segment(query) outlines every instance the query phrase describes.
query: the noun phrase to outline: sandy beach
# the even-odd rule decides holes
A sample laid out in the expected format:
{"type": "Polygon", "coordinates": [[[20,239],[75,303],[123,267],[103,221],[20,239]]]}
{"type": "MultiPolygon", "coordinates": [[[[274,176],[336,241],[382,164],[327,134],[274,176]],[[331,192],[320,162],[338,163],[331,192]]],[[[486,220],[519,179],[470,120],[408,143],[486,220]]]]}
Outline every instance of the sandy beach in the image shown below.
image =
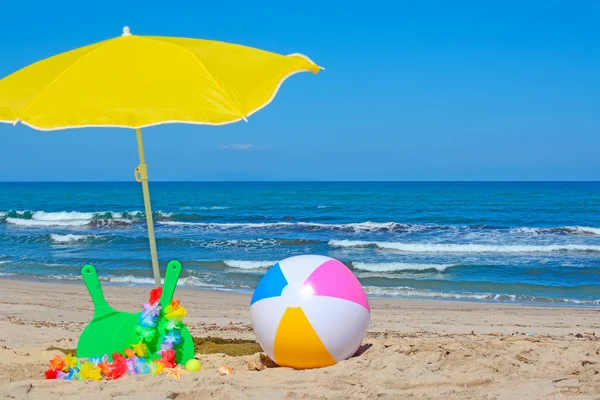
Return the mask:
{"type": "MultiPolygon", "coordinates": [[[[220,399],[335,399],[362,398],[527,399],[600,399],[600,310],[587,308],[557,308],[434,301],[372,300],[372,326],[364,341],[362,354],[331,367],[319,370],[297,371],[285,368],[270,368],[260,371],[249,371],[247,366],[250,361],[259,361],[259,354],[235,357],[220,354],[198,355],[203,365],[202,372],[184,375],[180,381],[164,376],[134,376],[115,381],[91,382],[47,381],[42,378],[48,362],[61,349],[75,348],[78,336],[92,315],[92,305],[83,283],[46,283],[0,279],[1,306],[0,319],[0,397],[42,399],[65,398],[220,399]],[[235,369],[235,375],[222,377],[217,374],[217,367],[227,365],[235,369]]],[[[179,289],[176,294],[188,308],[187,325],[194,336],[219,336],[225,338],[254,339],[248,316],[249,296],[222,292],[179,289]]],[[[149,288],[108,286],[105,290],[107,301],[119,309],[135,312],[146,299],[149,288]]]]}

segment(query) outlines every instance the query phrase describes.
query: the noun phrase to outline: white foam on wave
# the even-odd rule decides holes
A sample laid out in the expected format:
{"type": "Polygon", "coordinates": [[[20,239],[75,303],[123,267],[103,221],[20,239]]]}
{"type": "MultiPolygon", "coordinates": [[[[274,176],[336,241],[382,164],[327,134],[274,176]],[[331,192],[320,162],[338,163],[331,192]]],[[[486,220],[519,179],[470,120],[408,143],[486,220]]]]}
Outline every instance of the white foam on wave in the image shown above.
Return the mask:
{"type": "MultiPolygon", "coordinates": [[[[91,212],[79,212],[75,211],[69,212],[54,212],[36,211],[31,214],[31,219],[13,218],[11,217],[6,219],[7,223],[20,226],[84,226],[90,224],[96,214],[91,212]]],[[[25,212],[17,212],[17,215],[23,215],[25,212]]]]}
{"type": "Polygon", "coordinates": [[[315,229],[338,230],[344,230],[358,232],[387,231],[402,230],[415,231],[430,229],[435,226],[421,225],[401,224],[394,222],[377,222],[367,221],[365,222],[342,224],[328,224],[304,222],[297,223],[298,226],[315,229]]]}
{"type": "Polygon", "coordinates": [[[400,272],[405,271],[409,272],[414,271],[432,271],[443,272],[454,265],[450,264],[445,265],[435,264],[404,263],[400,262],[375,263],[357,262],[352,262],[353,268],[360,271],[377,272],[400,272]]]}
{"type": "Polygon", "coordinates": [[[255,228],[266,228],[273,227],[292,226],[296,224],[291,223],[282,222],[276,223],[197,223],[193,222],[173,221],[160,221],[157,223],[162,225],[183,226],[191,226],[204,228],[223,229],[255,228]]]}
{"type": "Polygon", "coordinates": [[[554,245],[499,245],[477,244],[444,244],[422,243],[385,242],[367,241],[340,240],[332,240],[327,243],[332,247],[350,248],[371,247],[375,247],[381,249],[394,250],[406,252],[425,253],[528,253],[568,251],[589,251],[600,252],[600,245],[578,245],[574,244],[554,245]]]}
{"type": "Polygon", "coordinates": [[[566,227],[566,228],[578,233],[587,234],[600,235],[600,228],[591,227],[579,226],[574,226],[572,227],[566,227]]]}
{"type": "Polygon", "coordinates": [[[226,210],[232,208],[228,206],[185,206],[187,207],[183,207],[180,209],[187,210],[226,210]]]}
{"type": "Polygon", "coordinates": [[[400,230],[417,231],[431,229],[433,226],[423,225],[405,225],[392,222],[367,222],[343,224],[329,224],[305,222],[296,222],[298,223],[286,222],[258,223],[215,223],[195,222],[173,221],[161,221],[157,224],[176,226],[185,226],[202,228],[207,229],[219,229],[223,230],[232,229],[253,229],[280,228],[299,227],[317,230],[321,229],[326,230],[344,230],[357,232],[384,231],[400,230]]]}
{"type": "MultiPolygon", "coordinates": [[[[6,222],[10,224],[22,226],[83,226],[89,224],[94,217],[94,213],[70,212],[52,212],[36,211],[31,214],[31,219],[14,218],[10,217],[6,219],[6,222]]],[[[24,215],[25,212],[16,212],[19,216],[24,215]]]]}
{"type": "Polygon", "coordinates": [[[52,234],[51,233],[50,238],[52,242],[64,244],[65,243],[72,243],[82,241],[87,239],[91,236],[87,235],[83,235],[67,234],[62,235],[58,234],[52,234]]]}
{"type": "Polygon", "coordinates": [[[514,228],[509,231],[515,233],[527,234],[534,235],[539,235],[550,234],[563,233],[577,235],[600,235],[600,228],[581,226],[566,226],[562,227],[538,228],[524,227],[514,228]]]}
{"type": "MultiPolygon", "coordinates": [[[[182,287],[190,287],[206,289],[223,290],[232,290],[232,288],[216,282],[208,282],[195,276],[187,276],[185,277],[180,277],[177,283],[177,286],[182,287]]],[[[154,285],[154,279],[149,277],[138,277],[130,275],[126,276],[108,276],[101,279],[106,282],[118,284],[126,284],[134,286],[137,285],[154,285]]],[[[236,289],[248,289],[248,285],[238,285],[236,289]]],[[[164,279],[161,279],[161,283],[164,283],[164,279]]]]}
{"type": "Polygon", "coordinates": [[[247,270],[262,269],[266,269],[272,266],[278,262],[276,261],[258,261],[236,260],[224,260],[223,263],[228,266],[232,268],[247,270]]]}
{"type": "Polygon", "coordinates": [[[323,224],[299,223],[301,225],[306,226],[310,226],[326,228],[333,227],[338,229],[360,231],[372,231],[385,230],[406,229],[409,225],[404,225],[393,222],[375,222],[367,221],[367,222],[344,224],[331,224],[333,225],[323,224]]]}
{"type": "MultiPolygon", "coordinates": [[[[108,275],[110,276],[99,276],[100,282],[112,283],[120,285],[129,285],[134,286],[138,285],[143,286],[154,285],[155,283],[154,279],[150,277],[142,277],[130,275],[118,276],[108,275]]],[[[180,278],[177,283],[177,286],[184,287],[193,287],[209,289],[227,289],[224,285],[216,283],[210,283],[193,276],[189,276],[180,278]]],[[[43,276],[43,279],[59,280],[66,281],[81,281],[82,279],[80,275],[76,275],[51,275],[43,276]]],[[[164,284],[164,279],[161,279],[161,284],[164,284]]],[[[244,285],[239,288],[246,288],[244,285]]],[[[6,274],[10,276],[15,274],[6,274]]]]}
{"type": "MultiPolygon", "coordinates": [[[[132,275],[126,275],[122,276],[98,276],[99,281],[113,283],[121,284],[142,285],[152,285],[155,283],[153,278],[141,277],[136,277],[132,275]]],[[[44,277],[54,280],[79,281],[82,280],[81,275],[70,274],[68,275],[49,275],[44,277]]],[[[162,279],[160,283],[164,283],[164,279],[162,279]]]]}
{"type": "Polygon", "coordinates": [[[263,247],[273,247],[278,245],[278,241],[275,239],[231,239],[229,240],[216,240],[208,242],[202,243],[201,242],[201,246],[209,248],[233,247],[246,248],[250,248],[258,246],[263,247]]]}
{"type": "Polygon", "coordinates": [[[89,224],[90,222],[89,220],[71,221],[40,221],[29,219],[7,218],[6,221],[7,223],[19,226],[31,227],[54,226],[84,226],[89,224]]]}
{"type": "MultiPolygon", "coordinates": [[[[17,211],[13,212],[17,217],[9,217],[5,219],[7,223],[20,226],[31,227],[57,226],[74,227],[89,225],[95,223],[99,225],[128,224],[133,223],[135,219],[140,220],[143,216],[143,211],[119,212],[107,211],[89,212],[67,211],[56,212],[34,211],[17,211]],[[27,218],[26,214],[31,214],[30,218],[27,218]]],[[[156,211],[155,213],[160,218],[170,218],[173,214],[169,212],[156,211]]],[[[3,212],[4,217],[11,214],[3,212]]]]}
{"type": "MultiPolygon", "coordinates": [[[[360,233],[383,231],[381,232],[398,231],[409,233],[416,233],[439,229],[439,230],[459,232],[472,229],[481,230],[481,227],[463,226],[448,226],[432,224],[425,225],[419,224],[403,224],[395,222],[374,222],[370,221],[344,224],[331,224],[311,222],[282,222],[260,223],[225,223],[169,221],[158,222],[166,225],[196,227],[203,229],[225,230],[232,229],[267,229],[290,228],[297,227],[312,230],[337,230],[360,233]]],[[[577,235],[600,235],[600,228],[578,226],[566,227],[536,228],[525,227],[513,228],[509,230],[505,228],[490,228],[485,230],[493,231],[537,235],[563,233],[577,235]]],[[[329,207],[327,206],[316,206],[319,207],[329,207]]]]}
{"type": "Polygon", "coordinates": [[[513,233],[522,234],[535,235],[539,235],[547,232],[544,232],[546,231],[539,228],[522,227],[518,227],[520,228],[514,228],[510,230],[513,233]]]}
{"type": "MultiPolygon", "coordinates": [[[[99,278],[102,281],[123,284],[134,284],[151,285],[155,283],[154,278],[144,277],[136,277],[132,275],[128,275],[124,276],[107,276],[99,278]]],[[[164,283],[164,279],[161,279],[161,284],[164,283]]]]}
{"type": "Polygon", "coordinates": [[[366,293],[372,296],[395,297],[437,299],[460,300],[476,300],[519,302],[555,303],[586,305],[600,305],[600,299],[594,300],[564,299],[565,298],[537,298],[533,296],[508,294],[488,293],[450,292],[446,292],[422,289],[416,289],[404,286],[400,287],[382,287],[368,286],[364,288],[366,293]]]}
{"type": "Polygon", "coordinates": [[[37,211],[32,214],[32,220],[45,221],[57,221],[80,220],[88,220],[93,218],[95,214],[90,212],[79,212],[75,211],[69,212],[51,212],[37,211]]]}
{"type": "Polygon", "coordinates": [[[426,290],[421,290],[408,287],[383,287],[367,286],[365,288],[365,292],[370,295],[377,296],[402,297],[432,298],[451,299],[489,300],[494,299],[495,295],[486,293],[472,293],[450,292],[446,292],[426,290]]]}

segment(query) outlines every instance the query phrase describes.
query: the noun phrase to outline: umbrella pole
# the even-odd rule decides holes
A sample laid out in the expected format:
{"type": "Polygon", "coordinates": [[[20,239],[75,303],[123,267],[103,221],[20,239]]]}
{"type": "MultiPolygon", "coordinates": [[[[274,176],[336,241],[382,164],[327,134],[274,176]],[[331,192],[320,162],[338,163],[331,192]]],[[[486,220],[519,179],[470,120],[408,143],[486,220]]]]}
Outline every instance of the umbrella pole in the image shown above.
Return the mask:
{"type": "Polygon", "coordinates": [[[138,167],[135,170],[135,177],[137,181],[142,183],[143,194],[144,198],[145,211],[150,248],[151,254],[153,271],[156,287],[161,286],[161,280],[157,252],[154,230],[153,218],[151,206],[149,189],[147,167],[145,159],[141,129],[136,129],[137,140],[140,163],[138,167]]]}

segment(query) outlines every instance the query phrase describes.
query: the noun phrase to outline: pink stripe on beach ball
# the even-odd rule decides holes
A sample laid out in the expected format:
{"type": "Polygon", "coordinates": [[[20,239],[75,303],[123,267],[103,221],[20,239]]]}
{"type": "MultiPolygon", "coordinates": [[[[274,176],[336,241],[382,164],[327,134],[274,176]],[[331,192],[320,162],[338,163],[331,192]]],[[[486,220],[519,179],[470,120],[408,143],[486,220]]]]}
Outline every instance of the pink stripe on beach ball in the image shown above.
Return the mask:
{"type": "Polygon", "coordinates": [[[323,296],[334,297],[354,302],[361,305],[370,311],[370,307],[366,295],[360,283],[353,273],[342,263],[336,260],[331,260],[324,263],[315,270],[304,283],[312,288],[312,293],[316,296],[323,296]]]}

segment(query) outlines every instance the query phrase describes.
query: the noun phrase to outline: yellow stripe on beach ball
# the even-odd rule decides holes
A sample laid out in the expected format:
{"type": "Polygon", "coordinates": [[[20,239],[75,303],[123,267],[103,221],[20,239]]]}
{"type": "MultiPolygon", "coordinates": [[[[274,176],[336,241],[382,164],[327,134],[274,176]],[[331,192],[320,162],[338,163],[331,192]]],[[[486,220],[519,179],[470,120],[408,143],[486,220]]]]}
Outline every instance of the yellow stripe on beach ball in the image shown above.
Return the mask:
{"type": "Polygon", "coordinates": [[[274,352],[275,362],[281,366],[289,366],[298,369],[323,367],[333,365],[337,362],[329,352],[315,331],[301,308],[290,308],[287,309],[282,318],[275,337],[274,352]]]}

